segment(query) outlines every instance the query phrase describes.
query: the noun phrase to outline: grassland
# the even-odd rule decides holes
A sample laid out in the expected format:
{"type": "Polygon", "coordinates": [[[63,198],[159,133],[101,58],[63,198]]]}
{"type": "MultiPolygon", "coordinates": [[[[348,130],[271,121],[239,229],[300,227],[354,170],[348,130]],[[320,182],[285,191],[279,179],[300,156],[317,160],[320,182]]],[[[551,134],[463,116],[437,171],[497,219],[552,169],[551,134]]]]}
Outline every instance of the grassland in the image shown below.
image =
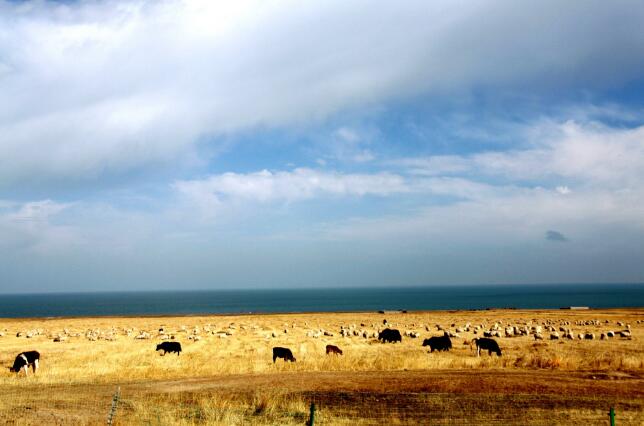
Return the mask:
{"type": "Polygon", "coordinates": [[[593,311],[520,311],[516,310],[444,312],[300,314],[120,318],[0,319],[0,365],[8,367],[20,351],[35,349],[42,353],[40,372],[27,377],[10,373],[5,367],[0,373],[0,422],[15,424],[104,424],[116,388],[122,392],[114,424],[304,424],[308,417],[309,403],[316,402],[318,424],[401,424],[500,421],[510,424],[605,423],[609,406],[616,407],[619,424],[643,424],[644,416],[644,309],[593,311]],[[503,326],[550,324],[572,329],[574,333],[595,333],[596,340],[548,340],[550,332],[544,331],[545,340],[536,342],[532,336],[498,338],[504,356],[476,356],[469,346],[475,324],[489,329],[495,323],[503,326]],[[429,354],[422,344],[423,338],[442,334],[436,326],[452,330],[470,323],[470,332],[460,332],[452,351],[429,354]],[[403,343],[382,344],[372,337],[387,319],[389,327],[420,333],[418,338],[403,337],[403,343]],[[183,344],[183,354],[160,356],[154,346],[161,341],[160,330],[183,344]],[[271,362],[272,346],[289,346],[297,359],[296,363],[271,362]],[[601,332],[624,330],[628,323],[633,338],[598,339],[601,332]],[[343,348],[344,356],[325,356],[325,344],[333,344],[343,348]],[[352,337],[341,337],[340,327],[350,328],[352,337]],[[575,325],[580,321],[595,320],[591,325],[575,325]],[[145,331],[151,339],[135,339],[145,331]]]}

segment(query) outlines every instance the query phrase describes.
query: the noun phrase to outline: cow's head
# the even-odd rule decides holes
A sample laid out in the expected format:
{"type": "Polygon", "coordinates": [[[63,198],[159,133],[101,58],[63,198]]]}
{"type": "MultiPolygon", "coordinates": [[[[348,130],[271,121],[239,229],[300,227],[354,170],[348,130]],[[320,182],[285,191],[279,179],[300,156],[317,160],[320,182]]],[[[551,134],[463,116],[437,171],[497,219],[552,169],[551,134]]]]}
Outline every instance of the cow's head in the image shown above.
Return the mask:
{"type": "Polygon", "coordinates": [[[162,349],[162,345],[161,344],[157,344],[156,347],[156,351],[158,351],[162,349]]]}

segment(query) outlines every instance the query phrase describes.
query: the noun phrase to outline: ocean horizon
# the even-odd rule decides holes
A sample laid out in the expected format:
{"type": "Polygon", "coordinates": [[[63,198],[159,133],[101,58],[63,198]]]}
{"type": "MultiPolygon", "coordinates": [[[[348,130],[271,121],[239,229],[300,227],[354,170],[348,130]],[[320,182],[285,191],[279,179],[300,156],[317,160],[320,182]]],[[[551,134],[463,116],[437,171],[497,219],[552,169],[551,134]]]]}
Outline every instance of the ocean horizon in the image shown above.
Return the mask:
{"type": "Polygon", "coordinates": [[[644,307],[644,284],[564,284],[514,285],[476,285],[460,286],[345,288],[181,290],[112,292],[17,294],[0,295],[0,318],[104,316],[139,316],[310,312],[332,312],[398,310],[418,311],[447,310],[518,309],[555,309],[573,306],[586,306],[590,308],[625,308],[644,307]]]}

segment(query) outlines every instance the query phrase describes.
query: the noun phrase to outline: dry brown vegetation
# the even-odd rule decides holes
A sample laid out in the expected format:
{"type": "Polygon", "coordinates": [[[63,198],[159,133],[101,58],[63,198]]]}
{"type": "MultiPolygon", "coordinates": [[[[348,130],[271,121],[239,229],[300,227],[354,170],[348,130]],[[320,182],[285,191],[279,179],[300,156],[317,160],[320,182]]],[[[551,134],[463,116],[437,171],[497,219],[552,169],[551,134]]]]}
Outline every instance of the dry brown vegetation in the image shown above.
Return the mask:
{"type": "Polygon", "coordinates": [[[116,386],[120,386],[122,395],[115,424],[302,424],[307,420],[310,401],[317,402],[319,424],[353,423],[364,424],[433,422],[501,420],[516,424],[535,423],[604,422],[609,405],[616,406],[621,424],[641,424],[644,420],[644,309],[592,311],[470,311],[448,312],[308,314],[122,318],[0,319],[0,365],[8,367],[20,351],[35,349],[42,353],[41,368],[36,376],[15,375],[4,368],[0,374],[0,421],[22,424],[104,424],[116,386]],[[542,326],[544,340],[535,341],[533,335],[496,338],[503,350],[503,357],[476,356],[467,343],[497,323],[501,331],[510,324],[522,327],[542,326]],[[469,330],[452,339],[453,351],[429,354],[422,344],[422,339],[443,334],[437,326],[453,332],[469,323],[469,330]],[[384,326],[385,318],[389,327],[420,334],[418,338],[403,337],[403,343],[381,344],[372,335],[384,326]],[[181,342],[183,354],[161,356],[154,351],[163,334],[181,342]],[[290,347],[297,359],[297,363],[271,362],[272,346],[290,347]],[[575,340],[550,340],[546,326],[573,330],[575,340]],[[631,338],[616,337],[599,340],[601,332],[626,330],[630,326],[631,338]],[[344,356],[325,356],[325,344],[335,344],[344,350],[344,356]],[[595,333],[595,340],[578,340],[578,333],[595,333]],[[351,337],[341,337],[340,327],[350,330],[351,337]],[[149,339],[134,338],[147,332],[149,339]],[[474,326],[482,326],[475,336],[474,326]]]}

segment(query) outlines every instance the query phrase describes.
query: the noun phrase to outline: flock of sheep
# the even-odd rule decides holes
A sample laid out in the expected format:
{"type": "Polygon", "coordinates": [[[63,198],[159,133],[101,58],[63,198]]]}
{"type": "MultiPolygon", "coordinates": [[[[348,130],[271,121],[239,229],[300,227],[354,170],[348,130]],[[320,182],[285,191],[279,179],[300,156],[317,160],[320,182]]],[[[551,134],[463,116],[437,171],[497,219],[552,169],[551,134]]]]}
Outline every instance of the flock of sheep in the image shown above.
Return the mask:
{"type": "MultiPolygon", "coordinates": [[[[434,325],[437,331],[442,331],[444,335],[431,337],[423,341],[423,346],[429,346],[431,352],[437,351],[449,351],[452,347],[451,338],[461,338],[463,333],[471,333],[475,336],[480,335],[484,337],[473,337],[470,341],[464,340],[464,344],[476,347],[478,357],[482,350],[487,350],[490,355],[494,353],[501,357],[502,352],[498,344],[493,338],[509,338],[523,336],[532,336],[536,340],[544,340],[544,332],[549,332],[550,341],[562,338],[573,340],[577,337],[580,340],[594,340],[596,335],[591,331],[575,334],[570,321],[562,320],[545,320],[540,322],[536,320],[520,320],[515,324],[503,325],[503,321],[498,321],[487,327],[483,324],[473,325],[469,322],[460,327],[454,322],[448,329],[439,324],[434,325]]],[[[343,337],[377,338],[384,343],[390,343],[401,342],[403,334],[397,329],[386,328],[382,330],[375,331],[357,327],[353,324],[349,326],[340,326],[339,334],[343,337]]],[[[617,337],[632,339],[631,325],[617,320],[614,324],[623,329],[618,331],[609,330],[600,334],[600,340],[617,337]]],[[[578,327],[599,327],[611,325],[611,320],[578,320],[573,324],[578,327]]],[[[275,347],[273,351],[273,362],[278,358],[282,358],[286,361],[296,361],[289,348],[275,347]]],[[[306,336],[316,338],[321,336],[334,337],[333,333],[322,329],[315,331],[308,331],[306,336]]],[[[413,330],[404,330],[404,336],[411,338],[420,338],[420,332],[413,330]]],[[[336,346],[327,344],[326,353],[342,354],[341,350],[336,346]]],[[[429,325],[424,325],[425,331],[433,331],[429,325]]],[[[385,318],[383,326],[391,326],[385,318]]],[[[637,324],[643,322],[637,319],[637,324]]],[[[366,327],[363,322],[360,327],[366,327]]],[[[417,325],[411,324],[412,328],[417,325]]]]}
{"type": "MultiPolygon", "coordinates": [[[[519,320],[514,324],[505,324],[500,320],[489,325],[481,324],[472,325],[469,321],[461,326],[453,322],[449,328],[437,323],[434,327],[438,331],[448,333],[451,338],[458,338],[464,333],[480,334],[486,337],[511,337],[532,335],[537,340],[544,339],[545,333],[549,333],[549,338],[586,339],[620,337],[631,338],[631,325],[621,321],[579,320],[574,322],[548,319],[543,321],[533,320],[519,320]],[[612,323],[616,326],[616,331],[608,330],[597,335],[588,328],[608,326],[612,323]],[[586,331],[576,333],[573,329],[573,325],[586,331]]],[[[46,336],[56,342],[63,342],[70,338],[84,337],[91,341],[103,340],[114,341],[120,336],[143,340],[155,338],[161,340],[171,340],[180,334],[185,334],[187,339],[198,341],[204,336],[210,335],[221,338],[231,337],[238,331],[260,331],[260,326],[252,324],[239,324],[231,322],[226,326],[218,329],[211,323],[201,326],[190,327],[183,325],[172,331],[168,327],[163,325],[156,331],[139,329],[132,327],[113,327],[105,329],[93,328],[80,331],[65,328],[56,331],[44,330],[40,328],[18,331],[16,337],[32,338],[38,336],[46,336]]],[[[359,328],[356,324],[340,325],[337,333],[342,337],[376,338],[382,329],[394,325],[384,319],[382,325],[361,323],[359,328]]],[[[307,329],[304,336],[314,338],[335,336],[335,332],[321,328],[311,329],[306,321],[303,327],[307,329]]],[[[284,323],[283,331],[261,329],[265,338],[275,338],[282,334],[287,334],[296,328],[296,323],[284,323]]],[[[404,330],[403,335],[410,338],[420,338],[419,326],[429,332],[433,330],[433,326],[411,323],[411,329],[404,330]]],[[[5,336],[8,330],[0,331],[0,337],[5,336]]]]}
{"type": "MultiPolygon", "coordinates": [[[[544,320],[516,320],[505,323],[501,320],[487,324],[483,323],[473,324],[469,322],[462,324],[452,323],[448,326],[437,324],[433,325],[417,323],[394,324],[385,319],[381,323],[339,325],[337,332],[317,327],[311,327],[305,321],[300,328],[294,323],[284,323],[282,331],[268,330],[255,324],[231,322],[223,327],[216,327],[212,324],[189,326],[185,325],[172,329],[164,325],[155,330],[143,330],[132,327],[112,327],[105,329],[93,328],[80,331],[67,328],[54,331],[38,328],[16,332],[16,337],[29,339],[39,336],[44,336],[55,342],[63,342],[69,339],[85,338],[90,341],[104,340],[115,341],[120,336],[140,340],[156,339],[163,341],[175,341],[179,339],[197,341],[210,336],[222,339],[234,337],[237,333],[244,334],[252,333],[267,340],[304,331],[306,338],[326,338],[339,336],[345,338],[377,339],[383,342],[401,341],[403,336],[412,339],[420,338],[421,334],[418,330],[443,333],[431,339],[445,339],[444,341],[434,340],[438,350],[449,350],[451,346],[451,338],[463,338],[465,344],[476,345],[480,352],[480,345],[496,345],[494,352],[502,353],[493,338],[509,338],[525,336],[531,336],[536,340],[543,340],[547,336],[550,340],[567,339],[593,340],[597,338],[601,340],[615,338],[632,339],[631,325],[621,321],[599,320],[581,320],[573,321],[548,319],[544,320]],[[388,337],[393,330],[400,336],[393,339],[388,337]],[[403,333],[393,327],[404,327],[403,333]],[[444,347],[449,342],[449,348],[444,347]]],[[[295,359],[288,348],[277,347],[277,358],[294,361],[295,359]]],[[[336,346],[327,344],[327,353],[341,354],[343,352],[336,346]]],[[[429,346],[429,339],[425,339],[422,346],[429,346]]],[[[0,331],[0,337],[4,336],[9,330],[0,331]]],[[[274,348],[273,360],[275,361],[276,353],[274,348]]]]}

